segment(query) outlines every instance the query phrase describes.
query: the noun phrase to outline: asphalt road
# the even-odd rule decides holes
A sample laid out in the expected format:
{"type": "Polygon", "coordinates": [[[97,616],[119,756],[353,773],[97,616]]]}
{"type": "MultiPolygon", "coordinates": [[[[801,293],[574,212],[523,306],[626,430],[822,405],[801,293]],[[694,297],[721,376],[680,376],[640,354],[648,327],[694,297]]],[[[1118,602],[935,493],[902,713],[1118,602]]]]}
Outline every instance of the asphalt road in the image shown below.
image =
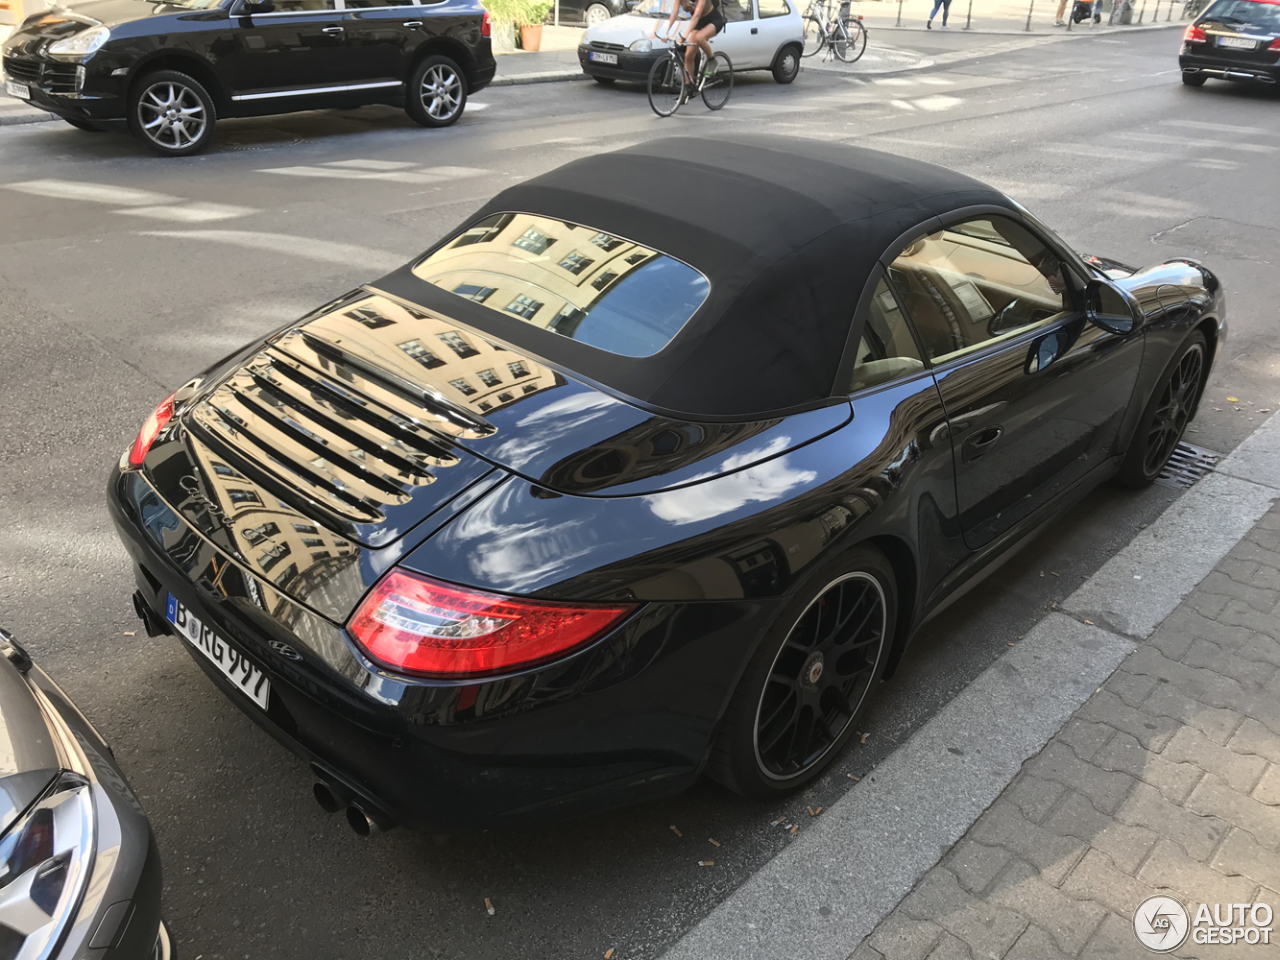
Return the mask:
{"type": "MultiPolygon", "coordinates": [[[[1280,400],[1274,307],[1280,296],[1280,196],[1275,95],[1221,85],[1184,89],[1176,74],[1174,31],[1050,43],[873,82],[809,69],[790,87],[744,78],[721,115],[693,104],[673,120],[657,121],[639,91],[569,82],[484,91],[457,128],[426,132],[384,107],[227,122],[213,152],[183,161],[153,159],[129,139],[46,124],[0,129],[0,615],[110,739],[151,815],[165,856],[167,916],[185,958],[492,957],[653,957],[789,841],[770,821],[833,800],[903,740],[1177,496],[1160,485],[1138,494],[1101,489],[926,630],[864,724],[866,734],[810,792],[775,809],[744,801],[707,782],[674,799],[535,833],[435,836],[398,831],[364,842],[313,803],[308,772],[213,689],[175,640],[146,640],[129,607],[132,579],[101,502],[106,473],[157,399],[218,356],[417,253],[500,188],[579,156],[658,136],[760,131],[843,140],[947,164],[1003,187],[1082,250],[1142,264],[1184,254],[1210,261],[1230,290],[1231,332],[1191,440],[1216,451],[1230,451],[1280,400]]],[[[994,39],[929,35],[931,55],[994,39]]]]}

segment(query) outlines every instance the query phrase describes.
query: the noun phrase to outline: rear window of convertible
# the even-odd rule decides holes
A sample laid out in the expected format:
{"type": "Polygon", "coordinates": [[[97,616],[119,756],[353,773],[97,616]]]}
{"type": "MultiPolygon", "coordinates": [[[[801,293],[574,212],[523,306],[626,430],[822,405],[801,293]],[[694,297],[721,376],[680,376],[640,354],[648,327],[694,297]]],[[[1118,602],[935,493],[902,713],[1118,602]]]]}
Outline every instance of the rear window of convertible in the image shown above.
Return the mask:
{"type": "Polygon", "coordinates": [[[705,301],[710,287],[707,277],[683,262],[652,249],[584,225],[521,213],[500,213],[482,219],[416,264],[412,271],[420,279],[515,318],[610,353],[630,357],[647,357],[666,346],[705,301]]]}

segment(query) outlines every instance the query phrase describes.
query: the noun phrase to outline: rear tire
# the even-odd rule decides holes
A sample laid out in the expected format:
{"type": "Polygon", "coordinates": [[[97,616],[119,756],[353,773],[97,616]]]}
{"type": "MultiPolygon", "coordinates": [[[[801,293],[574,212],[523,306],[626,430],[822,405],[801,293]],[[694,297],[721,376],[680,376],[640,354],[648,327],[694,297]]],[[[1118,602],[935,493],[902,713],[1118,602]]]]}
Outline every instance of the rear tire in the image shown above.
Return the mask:
{"type": "Polygon", "coordinates": [[[788,46],[779,52],[772,67],[772,75],[776,82],[783,85],[792,83],[799,74],[801,50],[794,46],[788,46]]]}
{"type": "Polygon", "coordinates": [[[466,80],[457,64],[450,58],[440,55],[432,55],[425,58],[412,72],[406,92],[405,109],[410,118],[422,126],[436,128],[452,125],[462,116],[467,101],[466,80]]]}
{"type": "Polygon", "coordinates": [[[1184,73],[1181,74],[1182,84],[1193,87],[1201,87],[1206,83],[1207,77],[1203,74],[1198,73],[1194,74],[1184,73]]]}
{"type": "Polygon", "coordinates": [[[894,571],[883,553],[862,545],[831,559],[812,574],[772,623],[747,666],[722,721],[708,769],[711,777],[737,793],[766,800],[790,794],[818,777],[852,737],[884,671],[896,626],[897,597],[894,571]]]}
{"type": "Polygon", "coordinates": [[[857,61],[864,53],[867,41],[867,36],[861,22],[853,18],[847,18],[841,22],[842,32],[833,38],[833,45],[836,55],[842,62],[849,63],[857,61]]]}
{"type": "Polygon", "coordinates": [[[129,95],[128,122],[131,132],[149,148],[160,155],[170,157],[188,156],[204,149],[212,142],[216,125],[216,110],[213,100],[203,85],[189,75],[174,70],[158,70],[140,77],[134,84],[129,95]]]}
{"type": "Polygon", "coordinates": [[[1195,331],[1187,338],[1162,378],[1143,413],[1116,478],[1117,484],[1134,489],[1146,487],[1156,479],[1174,452],[1196,410],[1203,391],[1208,365],[1207,341],[1203,333],[1195,331]]]}
{"type": "Polygon", "coordinates": [[[595,3],[588,7],[584,14],[584,21],[588,27],[603,23],[611,19],[612,13],[609,8],[599,3],[595,3]]]}

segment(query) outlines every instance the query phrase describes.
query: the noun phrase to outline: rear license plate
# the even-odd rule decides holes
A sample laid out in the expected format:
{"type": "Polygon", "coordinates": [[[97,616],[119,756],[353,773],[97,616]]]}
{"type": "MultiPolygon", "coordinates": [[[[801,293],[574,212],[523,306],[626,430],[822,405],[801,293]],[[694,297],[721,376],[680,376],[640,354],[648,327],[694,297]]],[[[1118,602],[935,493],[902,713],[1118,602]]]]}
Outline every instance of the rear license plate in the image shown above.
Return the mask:
{"type": "Polygon", "coordinates": [[[24,100],[30,100],[30,90],[27,85],[11,81],[5,81],[4,88],[7,95],[24,100]]]}
{"type": "Polygon", "coordinates": [[[1229,37],[1220,37],[1217,42],[1219,47],[1224,47],[1242,49],[1253,49],[1256,45],[1256,41],[1243,38],[1229,37]]]}
{"type": "Polygon", "coordinates": [[[617,54],[596,52],[594,51],[590,53],[590,61],[606,64],[611,64],[615,65],[619,62],[617,54]]]}
{"type": "Polygon", "coordinates": [[[260,707],[264,710],[268,708],[270,684],[264,673],[251,663],[227,641],[218,635],[175,599],[174,595],[168,595],[166,617],[183,638],[212,663],[235,685],[260,707]]]}

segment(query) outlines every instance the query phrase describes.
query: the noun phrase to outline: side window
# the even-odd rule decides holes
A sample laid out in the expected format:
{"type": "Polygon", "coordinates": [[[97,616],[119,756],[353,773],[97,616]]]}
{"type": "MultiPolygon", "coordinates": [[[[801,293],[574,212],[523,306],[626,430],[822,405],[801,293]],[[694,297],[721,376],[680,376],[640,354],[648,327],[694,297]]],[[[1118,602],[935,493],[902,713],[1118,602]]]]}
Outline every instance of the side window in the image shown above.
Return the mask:
{"type": "Polygon", "coordinates": [[[782,16],[789,14],[791,10],[787,0],[757,0],[758,15],[761,19],[782,16]]]}
{"type": "Polygon", "coordinates": [[[273,13],[309,13],[335,11],[337,7],[336,0],[276,0],[273,9],[273,13]]]}
{"type": "Polygon", "coordinates": [[[726,22],[737,22],[752,20],[751,5],[751,0],[721,0],[721,9],[725,18],[726,22]]]}
{"type": "Polygon", "coordinates": [[[1007,218],[992,216],[967,220],[912,241],[893,262],[888,273],[932,361],[939,361],[1051,321],[1072,308],[1063,266],[1055,254],[1025,227],[1007,218]]]}
{"type": "Polygon", "coordinates": [[[875,385],[919,371],[924,367],[918,349],[896,300],[884,280],[879,280],[873,296],[858,346],[849,388],[851,392],[875,385]]]}

